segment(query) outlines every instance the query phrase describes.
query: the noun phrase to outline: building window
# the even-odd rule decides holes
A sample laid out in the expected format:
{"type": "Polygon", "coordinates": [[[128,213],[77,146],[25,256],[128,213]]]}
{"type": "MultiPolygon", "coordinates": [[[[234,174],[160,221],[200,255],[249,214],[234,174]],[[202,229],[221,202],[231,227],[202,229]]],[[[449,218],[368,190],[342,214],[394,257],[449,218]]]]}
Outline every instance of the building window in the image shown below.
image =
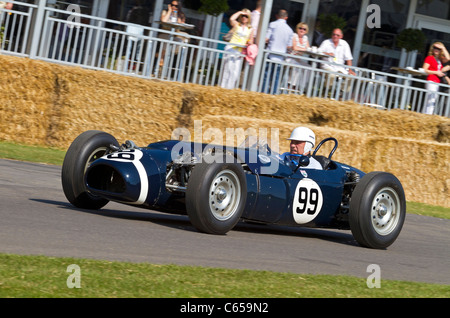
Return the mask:
{"type": "Polygon", "coordinates": [[[331,37],[331,33],[326,35],[321,28],[320,21],[320,17],[330,15],[336,15],[341,18],[345,21],[345,26],[342,30],[344,34],[344,38],[349,44],[351,48],[353,48],[361,5],[361,0],[346,0],[342,1],[326,0],[321,0],[319,5],[319,9],[317,15],[318,19],[316,22],[316,29],[314,33],[314,37],[312,45],[320,46],[321,42],[327,38],[331,37]]]}
{"type": "Polygon", "coordinates": [[[448,20],[450,19],[450,2],[447,0],[418,0],[417,6],[416,13],[433,17],[448,20]]]}
{"type": "Polygon", "coordinates": [[[154,6],[154,0],[110,0],[109,8],[108,13],[108,19],[119,21],[128,22],[142,25],[149,26],[151,22],[151,18],[154,6]]]}
{"type": "Polygon", "coordinates": [[[72,4],[79,5],[82,14],[90,15],[92,12],[92,2],[94,1],[73,0],[66,0],[62,1],[58,0],[48,0],[47,2],[47,6],[56,8],[57,9],[62,10],[66,10],[68,6],[72,4]]]}
{"type": "Polygon", "coordinates": [[[396,47],[396,37],[406,26],[407,19],[410,0],[372,0],[370,4],[375,4],[381,7],[381,28],[366,28],[364,33],[358,65],[358,66],[384,72],[391,72],[391,66],[398,66],[400,61],[401,49],[396,47]]]}

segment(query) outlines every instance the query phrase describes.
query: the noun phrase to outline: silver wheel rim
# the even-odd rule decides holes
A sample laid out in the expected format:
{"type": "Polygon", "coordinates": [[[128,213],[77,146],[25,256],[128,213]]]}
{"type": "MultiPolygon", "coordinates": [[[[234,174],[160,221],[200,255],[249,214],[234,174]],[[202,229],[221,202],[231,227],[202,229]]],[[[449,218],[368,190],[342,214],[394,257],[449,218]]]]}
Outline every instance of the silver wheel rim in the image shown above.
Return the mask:
{"type": "Polygon", "coordinates": [[[217,220],[224,221],[228,220],[236,213],[241,197],[241,189],[238,176],[232,170],[224,170],[217,174],[210,186],[209,195],[209,204],[212,214],[217,220]]]}
{"type": "Polygon", "coordinates": [[[85,166],[84,172],[85,172],[92,162],[100,158],[106,154],[108,150],[108,148],[106,147],[102,147],[95,149],[89,156],[85,166]]]}
{"type": "Polygon", "coordinates": [[[371,219],[373,227],[378,234],[384,236],[390,234],[396,228],[400,218],[400,208],[401,210],[400,200],[396,192],[391,188],[387,187],[380,190],[376,195],[372,202],[371,211],[371,219]]]}

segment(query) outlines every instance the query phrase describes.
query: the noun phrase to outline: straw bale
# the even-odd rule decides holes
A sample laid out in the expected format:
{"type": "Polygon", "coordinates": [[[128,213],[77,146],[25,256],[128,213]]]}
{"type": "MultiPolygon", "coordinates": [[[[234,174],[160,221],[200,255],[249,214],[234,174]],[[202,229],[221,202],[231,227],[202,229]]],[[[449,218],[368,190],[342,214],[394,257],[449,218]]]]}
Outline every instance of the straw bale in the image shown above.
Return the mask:
{"type": "Polygon", "coordinates": [[[53,104],[54,94],[54,78],[49,70],[52,69],[48,63],[34,63],[26,59],[20,59],[21,63],[16,64],[17,59],[9,58],[5,58],[1,60],[2,66],[0,73],[2,91],[0,103],[0,120],[1,124],[0,137],[5,140],[7,135],[12,137],[19,136],[22,142],[38,144],[46,137],[46,127],[48,122],[49,114],[53,104]]]}
{"type": "MultiPolygon", "coordinates": [[[[449,192],[450,118],[426,115],[402,110],[384,111],[352,103],[290,95],[271,95],[190,84],[184,84],[134,78],[101,71],[95,71],[9,56],[0,56],[3,67],[0,71],[2,94],[0,98],[0,140],[8,140],[37,145],[45,145],[67,149],[75,137],[85,130],[96,129],[111,133],[120,143],[129,138],[141,146],[157,140],[169,139],[177,128],[185,127],[190,131],[192,140],[212,141],[207,139],[217,133],[220,138],[213,141],[225,144],[227,128],[240,133],[239,138],[244,138],[251,128],[259,133],[265,130],[267,137],[271,138],[274,131],[280,143],[279,152],[289,151],[289,143],[286,139],[295,126],[306,125],[315,131],[318,140],[331,136],[338,138],[339,146],[333,158],[367,172],[378,170],[392,172],[401,180],[409,200],[450,207],[449,192]],[[202,131],[194,131],[196,121],[201,124],[202,131]]],[[[326,143],[319,153],[326,155],[331,151],[332,143],[326,143]]]]}

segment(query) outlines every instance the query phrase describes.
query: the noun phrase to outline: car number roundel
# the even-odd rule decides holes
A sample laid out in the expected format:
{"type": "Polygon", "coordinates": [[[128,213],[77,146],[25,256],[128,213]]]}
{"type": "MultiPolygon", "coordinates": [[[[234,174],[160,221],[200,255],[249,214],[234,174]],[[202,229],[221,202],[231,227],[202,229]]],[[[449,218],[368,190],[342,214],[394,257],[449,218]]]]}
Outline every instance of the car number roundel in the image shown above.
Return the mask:
{"type": "Polygon", "coordinates": [[[319,213],[322,207],[323,203],[323,197],[322,192],[318,184],[314,180],[307,178],[303,178],[298,184],[296,188],[293,203],[293,216],[296,223],[300,224],[304,224],[309,222],[313,220],[319,213]]]}
{"type": "Polygon", "coordinates": [[[138,173],[140,180],[140,188],[141,186],[139,197],[137,201],[132,203],[139,205],[144,203],[147,197],[149,187],[147,174],[145,168],[140,160],[143,156],[143,152],[138,149],[127,149],[116,152],[106,155],[106,159],[121,162],[127,162],[132,163],[135,167],[138,173]]]}

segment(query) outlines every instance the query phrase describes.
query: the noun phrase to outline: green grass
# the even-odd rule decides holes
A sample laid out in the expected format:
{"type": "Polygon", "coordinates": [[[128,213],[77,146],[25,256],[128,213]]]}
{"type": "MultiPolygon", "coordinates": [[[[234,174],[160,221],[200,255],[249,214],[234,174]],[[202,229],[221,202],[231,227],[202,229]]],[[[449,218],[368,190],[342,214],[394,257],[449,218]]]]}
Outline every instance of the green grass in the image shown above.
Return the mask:
{"type": "MultiPolygon", "coordinates": [[[[0,297],[29,298],[69,298],[73,297],[82,298],[162,298],[315,298],[388,298],[392,297],[411,298],[450,298],[450,286],[434,284],[381,280],[380,288],[368,288],[365,278],[325,275],[304,275],[263,271],[237,270],[171,265],[155,265],[143,263],[131,263],[37,256],[24,256],[0,254],[0,297]],[[67,272],[67,267],[73,263],[79,266],[79,288],[68,288],[67,283],[69,277],[74,271],[67,272]]],[[[76,279],[69,279],[70,283],[75,283],[76,279]]]]}
{"type": "Polygon", "coordinates": [[[58,165],[62,165],[64,158],[66,152],[62,150],[53,148],[47,148],[39,146],[35,146],[25,145],[2,141],[0,141],[0,158],[7,159],[12,159],[16,160],[33,162],[51,164],[58,165]]]}
{"type": "Polygon", "coordinates": [[[439,206],[435,206],[422,203],[412,202],[407,202],[407,213],[409,213],[421,215],[428,216],[445,219],[450,219],[450,208],[447,208],[439,206]]]}

